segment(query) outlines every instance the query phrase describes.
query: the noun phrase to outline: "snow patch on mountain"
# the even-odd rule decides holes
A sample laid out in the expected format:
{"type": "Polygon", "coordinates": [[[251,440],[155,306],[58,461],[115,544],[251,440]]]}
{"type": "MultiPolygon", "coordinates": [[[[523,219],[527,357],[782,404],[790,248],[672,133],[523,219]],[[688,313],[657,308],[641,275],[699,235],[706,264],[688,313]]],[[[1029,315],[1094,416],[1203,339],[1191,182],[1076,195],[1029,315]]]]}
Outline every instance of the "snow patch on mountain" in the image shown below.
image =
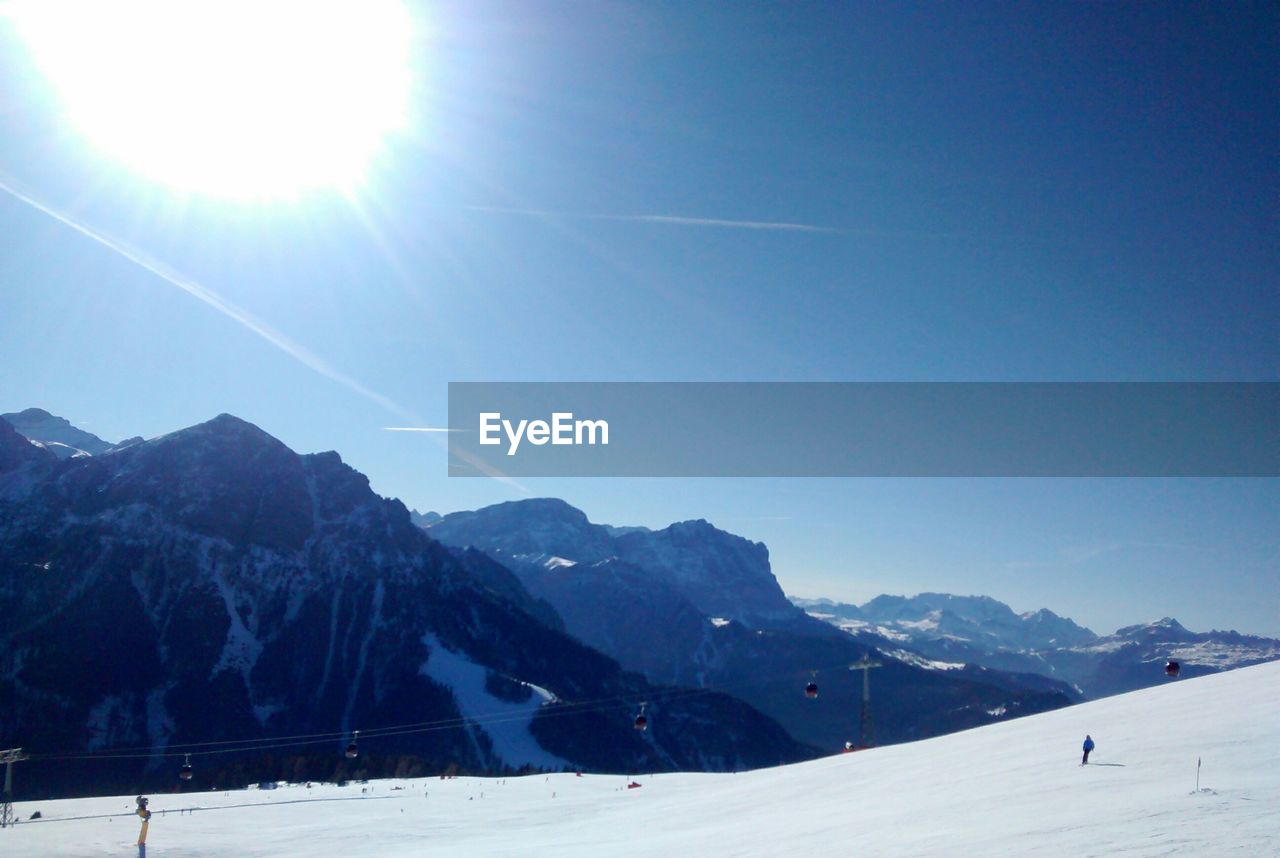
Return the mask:
{"type": "Polygon", "coordinates": [[[81,458],[93,455],[86,451],[62,443],[50,441],[41,441],[32,439],[31,443],[36,446],[47,450],[53,453],[58,459],[81,458]]]}
{"type": "Polygon", "coordinates": [[[246,625],[236,605],[236,591],[226,580],[225,572],[221,569],[214,568],[210,577],[215,584],[230,621],[221,655],[210,674],[215,675],[223,670],[232,670],[240,673],[244,680],[246,688],[253,688],[250,674],[263,650],[263,645],[246,625]]]}
{"type": "Polygon", "coordinates": [[[911,635],[894,627],[859,619],[852,619],[822,611],[810,609],[808,612],[810,616],[828,623],[855,637],[860,633],[868,633],[898,643],[908,643],[913,639],[911,635]]]}
{"type": "Polygon", "coordinates": [[[901,649],[894,649],[890,650],[882,650],[883,654],[902,662],[926,669],[946,671],[951,670],[962,670],[967,666],[963,663],[948,662],[929,659],[911,650],[901,649]]]}
{"type": "Polygon", "coordinates": [[[543,749],[529,731],[533,717],[541,707],[555,701],[555,695],[544,688],[527,683],[521,683],[534,692],[527,701],[518,703],[494,697],[487,689],[487,669],[461,654],[448,650],[435,635],[428,634],[422,638],[430,653],[420,669],[421,673],[451,690],[470,729],[483,731],[489,738],[495,752],[505,764],[513,768],[520,768],[526,765],[555,770],[571,767],[569,762],[543,749]]]}

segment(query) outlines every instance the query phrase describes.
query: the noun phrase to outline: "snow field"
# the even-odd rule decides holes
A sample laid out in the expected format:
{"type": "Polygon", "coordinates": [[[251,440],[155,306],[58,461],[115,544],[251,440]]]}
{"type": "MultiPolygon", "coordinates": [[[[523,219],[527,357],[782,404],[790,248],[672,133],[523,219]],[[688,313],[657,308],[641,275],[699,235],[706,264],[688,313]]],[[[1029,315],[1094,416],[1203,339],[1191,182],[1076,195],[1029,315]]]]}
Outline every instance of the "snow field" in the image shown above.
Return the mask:
{"type": "MultiPolygon", "coordinates": [[[[500,856],[538,854],[597,856],[621,850],[628,856],[970,856],[1280,856],[1280,661],[1161,686],[925,741],[835,756],[796,765],[736,774],[635,775],[639,789],[626,789],[622,776],[427,779],[181,795],[153,795],[149,858],[195,858],[199,856],[500,856]],[[1087,732],[1098,742],[1089,766],[1079,767],[1080,745],[1087,732]],[[1204,758],[1200,792],[1195,792],[1196,757],[1204,758]],[[180,815],[177,807],[206,808],[180,815]]],[[[72,820],[68,817],[131,813],[133,796],[17,803],[20,819],[39,809],[45,819],[0,832],[0,856],[136,856],[137,817],[72,820]]]]}

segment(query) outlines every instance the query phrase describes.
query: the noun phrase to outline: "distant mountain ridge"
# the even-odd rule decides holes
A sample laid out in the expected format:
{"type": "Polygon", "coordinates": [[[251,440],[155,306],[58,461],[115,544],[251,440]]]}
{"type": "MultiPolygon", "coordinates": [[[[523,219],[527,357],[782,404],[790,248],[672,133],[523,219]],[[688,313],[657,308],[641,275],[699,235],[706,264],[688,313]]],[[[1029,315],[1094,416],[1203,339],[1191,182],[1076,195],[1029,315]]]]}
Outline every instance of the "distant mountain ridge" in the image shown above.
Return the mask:
{"type": "Polygon", "coordinates": [[[34,443],[51,451],[60,459],[89,455],[99,455],[140,442],[142,438],[131,438],[116,444],[105,441],[97,436],[76,427],[64,418],[53,415],[42,409],[32,407],[19,412],[0,414],[0,418],[5,420],[22,435],[34,443]]]}
{"type": "Polygon", "coordinates": [[[961,596],[938,593],[922,593],[912,597],[881,595],[861,606],[840,606],[849,618],[918,629],[933,629],[939,636],[972,637],[988,640],[992,645],[1019,648],[1039,648],[1087,643],[1097,637],[1095,633],[1045,609],[1017,615],[1008,605],[987,596],[961,596]]]}
{"type": "MultiPolygon", "coordinates": [[[[860,707],[861,681],[847,666],[877,648],[900,649],[893,641],[868,636],[855,641],[790,604],[773,574],[766,546],[720,530],[704,520],[681,522],[659,529],[623,527],[591,523],[583,512],[556,498],[537,498],[452,513],[426,525],[427,534],[457,549],[478,549],[513,571],[535,597],[546,600],[563,617],[567,631],[658,683],[725,689],[780,721],[798,740],[833,749],[858,738],[846,715],[860,707]],[[810,677],[822,686],[819,704],[800,693],[810,677]]],[[[897,741],[972,726],[1010,715],[1066,705],[1074,693],[1065,685],[1039,676],[1022,678],[978,668],[949,672],[932,670],[908,659],[898,659],[877,670],[879,741],[897,741]]]]}
{"type": "Polygon", "coordinates": [[[1178,660],[1186,677],[1280,659],[1280,640],[1238,634],[1233,631],[1191,632],[1171,618],[1122,628],[1104,637],[1046,609],[1020,614],[991,597],[922,593],[915,596],[880,596],[860,606],[819,599],[792,598],[793,604],[860,639],[867,636],[888,638],[941,663],[971,663],[1001,670],[1034,673],[1068,682],[1091,698],[1144,687],[1164,681],[1163,665],[1169,657],[1178,660]]]}

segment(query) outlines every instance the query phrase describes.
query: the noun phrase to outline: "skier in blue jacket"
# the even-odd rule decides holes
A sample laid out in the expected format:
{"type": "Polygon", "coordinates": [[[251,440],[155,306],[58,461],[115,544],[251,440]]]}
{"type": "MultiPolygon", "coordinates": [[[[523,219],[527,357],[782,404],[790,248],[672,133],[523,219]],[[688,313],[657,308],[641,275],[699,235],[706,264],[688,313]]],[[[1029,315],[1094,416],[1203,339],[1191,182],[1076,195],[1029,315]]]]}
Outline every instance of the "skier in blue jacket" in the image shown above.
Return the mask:
{"type": "Polygon", "coordinates": [[[1094,748],[1095,744],[1091,737],[1087,734],[1083,744],[1083,756],[1081,765],[1087,764],[1089,755],[1094,748]]]}

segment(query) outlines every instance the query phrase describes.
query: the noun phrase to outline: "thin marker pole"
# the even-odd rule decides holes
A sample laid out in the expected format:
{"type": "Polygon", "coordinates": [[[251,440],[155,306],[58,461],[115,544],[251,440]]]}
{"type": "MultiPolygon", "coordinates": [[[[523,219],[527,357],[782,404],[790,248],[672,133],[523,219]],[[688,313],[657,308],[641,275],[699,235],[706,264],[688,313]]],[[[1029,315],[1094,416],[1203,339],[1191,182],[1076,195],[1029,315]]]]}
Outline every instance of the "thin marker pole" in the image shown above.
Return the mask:
{"type": "Polygon", "coordinates": [[[146,854],[146,839],[149,827],[149,823],[152,813],[147,807],[147,800],[139,796],[136,812],[141,819],[141,825],[137,843],[138,849],[138,858],[145,858],[146,854]]]}

